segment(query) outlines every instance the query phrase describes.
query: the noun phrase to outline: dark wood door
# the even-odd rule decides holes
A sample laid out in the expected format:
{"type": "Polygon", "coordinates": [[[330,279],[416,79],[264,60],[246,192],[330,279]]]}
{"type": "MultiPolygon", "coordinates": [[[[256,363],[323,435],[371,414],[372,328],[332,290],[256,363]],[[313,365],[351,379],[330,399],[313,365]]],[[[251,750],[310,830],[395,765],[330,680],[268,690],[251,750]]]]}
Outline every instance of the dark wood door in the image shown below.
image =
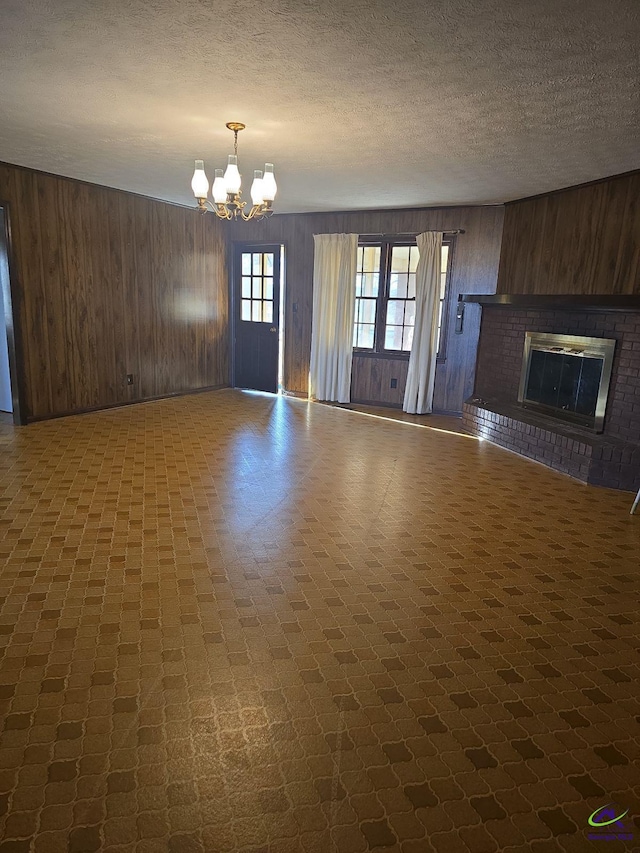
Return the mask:
{"type": "Polygon", "coordinates": [[[233,292],[235,329],[234,358],[234,383],[236,387],[266,391],[276,393],[278,385],[280,290],[280,257],[281,247],[277,245],[256,245],[238,244],[235,251],[233,292]]]}

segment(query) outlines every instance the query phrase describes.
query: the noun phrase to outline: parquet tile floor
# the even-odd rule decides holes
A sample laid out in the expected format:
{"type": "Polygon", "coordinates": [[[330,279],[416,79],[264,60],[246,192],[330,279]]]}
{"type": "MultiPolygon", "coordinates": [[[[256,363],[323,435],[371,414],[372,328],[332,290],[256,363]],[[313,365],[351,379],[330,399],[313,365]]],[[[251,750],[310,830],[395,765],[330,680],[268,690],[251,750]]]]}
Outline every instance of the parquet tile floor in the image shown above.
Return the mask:
{"type": "Polygon", "coordinates": [[[631,495],[589,487],[474,438],[301,401],[223,390],[15,428],[0,424],[0,699],[3,715],[0,742],[0,853],[184,853],[368,853],[500,853],[640,850],[640,709],[638,617],[640,517],[629,517],[631,495]],[[610,802],[630,811],[623,823],[634,840],[590,841],[588,815],[610,802]]]}

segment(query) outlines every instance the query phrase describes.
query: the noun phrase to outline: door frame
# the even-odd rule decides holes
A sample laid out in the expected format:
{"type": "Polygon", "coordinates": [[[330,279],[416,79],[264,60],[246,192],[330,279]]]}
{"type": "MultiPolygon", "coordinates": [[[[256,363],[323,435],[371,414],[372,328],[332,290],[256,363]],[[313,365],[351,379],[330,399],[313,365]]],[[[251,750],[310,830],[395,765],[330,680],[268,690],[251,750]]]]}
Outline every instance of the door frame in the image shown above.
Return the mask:
{"type": "Polygon", "coordinates": [[[285,389],[280,389],[279,384],[281,366],[284,356],[284,326],[285,316],[284,305],[286,269],[286,245],[280,241],[256,240],[234,240],[229,243],[228,264],[229,274],[228,287],[230,326],[229,347],[230,387],[235,388],[236,371],[235,344],[238,320],[236,314],[235,291],[240,255],[244,247],[260,250],[277,246],[280,248],[280,271],[278,317],[278,360],[277,393],[285,389]]]}
{"type": "Polygon", "coordinates": [[[5,222],[0,234],[0,243],[4,243],[6,254],[6,263],[3,263],[0,255],[0,283],[4,305],[4,317],[0,317],[0,327],[4,328],[8,345],[9,367],[13,412],[13,424],[18,425],[25,425],[27,420],[21,355],[23,351],[20,329],[17,319],[19,313],[18,308],[20,304],[20,291],[13,250],[10,203],[0,197],[0,208],[5,222]]]}

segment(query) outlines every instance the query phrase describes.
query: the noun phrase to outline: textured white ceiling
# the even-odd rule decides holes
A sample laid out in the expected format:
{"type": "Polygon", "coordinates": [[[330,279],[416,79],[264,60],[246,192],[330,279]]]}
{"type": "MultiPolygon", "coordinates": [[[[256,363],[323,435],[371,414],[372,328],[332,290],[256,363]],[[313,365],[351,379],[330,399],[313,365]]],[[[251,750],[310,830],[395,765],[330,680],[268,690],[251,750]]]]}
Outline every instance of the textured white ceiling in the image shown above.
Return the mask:
{"type": "Polygon", "coordinates": [[[204,157],[208,174],[225,165],[233,138],[224,123],[236,119],[249,125],[240,137],[240,166],[247,191],[251,170],[273,160],[280,189],[276,204],[278,212],[500,202],[639,168],[640,0],[375,0],[11,0],[0,0],[0,160],[191,205],[190,181],[195,157],[204,157]]]}

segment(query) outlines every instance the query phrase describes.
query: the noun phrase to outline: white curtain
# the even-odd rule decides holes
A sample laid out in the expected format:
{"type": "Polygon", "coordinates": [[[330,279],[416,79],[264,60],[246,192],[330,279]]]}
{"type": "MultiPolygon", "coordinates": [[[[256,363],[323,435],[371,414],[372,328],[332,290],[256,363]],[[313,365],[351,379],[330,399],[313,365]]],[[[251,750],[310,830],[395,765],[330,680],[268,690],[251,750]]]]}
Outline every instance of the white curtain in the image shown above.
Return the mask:
{"type": "Polygon", "coordinates": [[[349,403],[350,394],[352,358],[358,234],[322,234],[314,236],[313,304],[309,396],[319,400],[349,403]]]}
{"type": "Polygon", "coordinates": [[[417,236],[419,259],[416,271],[416,303],[415,326],[409,362],[403,408],[405,412],[419,414],[430,413],[432,409],[437,351],[437,338],[442,245],[442,232],[426,232],[417,236]]]}

